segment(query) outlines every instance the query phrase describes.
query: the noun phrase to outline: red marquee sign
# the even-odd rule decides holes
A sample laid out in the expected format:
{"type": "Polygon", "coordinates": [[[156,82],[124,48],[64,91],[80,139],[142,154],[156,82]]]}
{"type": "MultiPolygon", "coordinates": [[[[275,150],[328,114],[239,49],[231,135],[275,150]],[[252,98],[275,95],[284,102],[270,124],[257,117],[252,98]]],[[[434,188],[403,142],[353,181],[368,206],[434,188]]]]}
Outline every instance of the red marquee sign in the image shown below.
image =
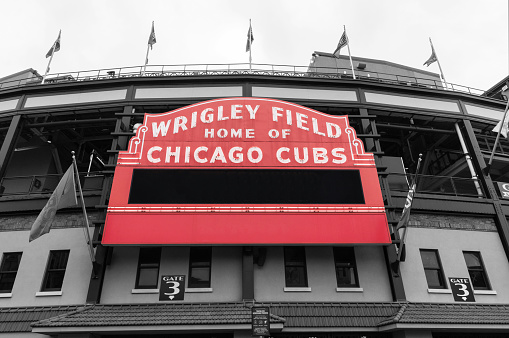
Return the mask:
{"type": "Polygon", "coordinates": [[[284,244],[390,243],[390,237],[373,154],[365,153],[363,143],[358,139],[346,116],[331,116],[305,107],[282,101],[262,98],[228,98],[203,102],[162,114],[146,114],[143,123],[130,141],[128,150],[119,153],[110,197],[102,243],[106,245],[139,244],[284,244]]]}

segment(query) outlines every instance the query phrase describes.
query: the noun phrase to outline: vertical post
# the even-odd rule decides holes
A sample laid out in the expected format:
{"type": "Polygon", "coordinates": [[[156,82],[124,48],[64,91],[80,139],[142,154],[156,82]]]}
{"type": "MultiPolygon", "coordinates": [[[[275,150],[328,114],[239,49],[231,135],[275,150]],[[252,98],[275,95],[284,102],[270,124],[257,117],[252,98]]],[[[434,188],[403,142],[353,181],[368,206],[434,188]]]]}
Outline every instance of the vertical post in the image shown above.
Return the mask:
{"type": "Polygon", "coordinates": [[[438,64],[441,76],[442,79],[446,87],[446,90],[448,87],[447,82],[445,78],[437,55],[434,49],[431,38],[429,38],[432,49],[432,51],[434,54],[437,60],[437,64],[438,64]]]}
{"type": "Polygon", "coordinates": [[[243,247],[242,258],[243,256],[242,267],[242,296],[243,300],[254,300],[254,272],[253,251],[253,247],[243,247]]]}
{"type": "Polygon", "coordinates": [[[95,261],[94,251],[92,243],[90,236],[90,230],[87,213],[86,210],[84,198],[79,177],[79,174],[75,158],[74,151],[72,151],[72,157],[74,170],[77,183],[79,191],[82,208],[83,214],[85,221],[86,228],[85,230],[87,239],[86,239],[89,246],[89,249],[92,263],[96,262],[95,261]]]}
{"type": "Polygon", "coordinates": [[[46,77],[48,74],[50,69],[50,65],[52,61],[55,51],[56,44],[55,42],[52,48],[52,51],[49,62],[48,63],[45,73],[42,80],[41,84],[44,84],[45,82],[46,77]]]}
{"type": "Polygon", "coordinates": [[[351,67],[353,78],[353,79],[357,79],[356,78],[355,74],[352,60],[351,55],[349,43],[349,39],[347,34],[346,31],[346,27],[344,24],[344,29],[345,35],[347,38],[347,45],[349,56],[351,67]]]}
{"type": "Polygon", "coordinates": [[[146,67],[148,63],[148,59],[149,53],[150,44],[147,44],[147,47],[146,58],[142,74],[142,76],[144,76],[146,71],[146,67]]]}
{"type": "Polygon", "coordinates": [[[249,62],[250,72],[252,72],[252,51],[251,53],[252,47],[252,31],[251,20],[250,18],[249,34],[248,38],[249,48],[249,62]]]}
{"type": "Polygon", "coordinates": [[[469,154],[459,126],[458,123],[455,123],[455,127],[461,146],[468,166],[470,171],[471,177],[473,181],[477,191],[479,197],[483,197],[483,193],[481,187],[479,183],[478,178],[472,163],[471,158],[469,154]]]}
{"type": "Polygon", "coordinates": [[[0,180],[4,176],[9,160],[9,159],[16,144],[17,138],[21,129],[23,120],[21,115],[15,115],[12,119],[8,130],[3,143],[0,149],[0,180]]]}

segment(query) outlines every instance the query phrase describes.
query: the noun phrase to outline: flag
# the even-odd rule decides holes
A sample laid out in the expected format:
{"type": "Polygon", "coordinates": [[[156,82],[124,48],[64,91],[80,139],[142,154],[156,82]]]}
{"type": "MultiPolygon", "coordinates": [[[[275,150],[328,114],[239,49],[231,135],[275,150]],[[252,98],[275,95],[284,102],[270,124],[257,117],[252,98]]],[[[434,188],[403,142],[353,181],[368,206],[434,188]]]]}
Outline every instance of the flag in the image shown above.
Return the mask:
{"type": "Polygon", "coordinates": [[[492,129],[492,131],[497,133],[499,132],[506,138],[508,138],[509,120],[509,114],[505,114],[505,118],[504,121],[500,120],[496,126],[492,129]]]}
{"type": "Polygon", "coordinates": [[[438,61],[433,45],[430,38],[430,44],[432,49],[432,53],[428,60],[422,65],[424,65],[428,66],[427,67],[434,62],[438,61]]]}
{"type": "Polygon", "coordinates": [[[411,208],[416,187],[416,180],[415,175],[411,186],[410,187],[409,192],[408,192],[405,204],[401,217],[396,227],[396,231],[407,226],[410,216],[410,210],[411,208]]]}
{"type": "Polygon", "coordinates": [[[344,31],[339,41],[336,49],[333,54],[335,57],[339,57],[341,48],[342,48],[347,45],[348,45],[348,38],[346,32],[347,31],[344,31]]]}
{"type": "Polygon", "coordinates": [[[61,31],[59,31],[59,34],[57,39],[52,46],[46,55],[46,58],[51,57],[54,52],[58,52],[60,49],[60,45],[61,31]]]}
{"type": "Polygon", "coordinates": [[[247,36],[246,52],[250,51],[251,50],[251,46],[254,40],[251,24],[250,22],[250,26],[248,31],[247,36]]]}
{"type": "Polygon", "coordinates": [[[153,45],[154,44],[156,43],[156,39],[154,27],[154,22],[152,22],[152,27],[150,35],[148,41],[148,45],[149,43],[151,50],[153,45]]]}
{"type": "Polygon", "coordinates": [[[75,191],[74,172],[72,163],[71,165],[65,173],[55,189],[49,200],[40,213],[31,228],[29,241],[32,241],[49,232],[57,210],[63,208],[77,205],[76,190],[75,191]]]}

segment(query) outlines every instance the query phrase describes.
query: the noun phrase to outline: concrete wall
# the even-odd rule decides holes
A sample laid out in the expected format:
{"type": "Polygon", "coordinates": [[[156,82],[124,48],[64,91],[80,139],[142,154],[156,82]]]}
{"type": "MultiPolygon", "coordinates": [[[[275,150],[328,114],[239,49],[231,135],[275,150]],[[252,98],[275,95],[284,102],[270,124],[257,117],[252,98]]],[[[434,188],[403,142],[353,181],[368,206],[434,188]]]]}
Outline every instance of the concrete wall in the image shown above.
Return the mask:
{"type": "Polygon", "coordinates": [[[55,305],[72,305],[85,303],[91,274],[92,266],[83,228],[74,228],[70,229],[53,229],[47,234],[29,243],[29,231],[0,232],[0,252],[23,252],[20,265],[12,291],[12,296],[8,297],[4,294],[0,294],[0,307],[44,306],[55,305]],[[51,296],[45,295],[35,296],[41,289],[50,250],[70,250],[69,256],[62,288],[62,295],[55,295],[51,296]]]}
{"type": "MultiPolygon", "coordinates": [[[[507,282],[509,278],[509,265],[502,246],[498,233],[485,231],[417,228],[409,227],[407,238],[407,254],[406,261],[401,264],[401,272],[408,300],[414,302],[454,302],[452,293],[438,293],[428,292],[428,288],[419,249],[437,249],[440,257],[446,280],[450,277],[469,277],[463,254],[463,251],[476,251],[480,252],[492,288],[493,294],[483,294],[473,292],[477,303],[509,303],[509,291],[507,282]]],[[[450,283],[446,282],[447,286],[450,292],[450,283]]]]}
{"type": "Polygon", "coordinates": [[[392,297],[382,247],[378,246],[367,246],[355,247],[355,252],[358,269],[359,286],[362,290],[358,289],[347,291],[336,291],[337,286],[335,272],[335,268],[332,247],[327,247],[314,246],[306,248],[308,284],[311,291],[285,291],[285,280],[283,247],[268,247],[265,264],[261,267],[255,266],[255,299],[260,302],[267,301],[284,301],[337,302],[392,301],[392,297]]]}
{"type": "MultiPolygon", "coordinates": [[[[203,292],[185,292],[184,302],[233,302],[242,300],[242,256],[240,247],[212,247],[211,276],[211,290],[203,292]]],[[[149,293],[133,293],[136,276],[139,251],[139,247],[114,247],[111,264],[107,268],[103,288],[101,302],[110,304],[125,303],[151,303],[159,301],[159,295],[157,290],[147,291],[149,293]]],[[[160,269],[159,275],[185,275],[188,280],[189,266],[189,247],[174,246],[162,248],[160,269]]]]}

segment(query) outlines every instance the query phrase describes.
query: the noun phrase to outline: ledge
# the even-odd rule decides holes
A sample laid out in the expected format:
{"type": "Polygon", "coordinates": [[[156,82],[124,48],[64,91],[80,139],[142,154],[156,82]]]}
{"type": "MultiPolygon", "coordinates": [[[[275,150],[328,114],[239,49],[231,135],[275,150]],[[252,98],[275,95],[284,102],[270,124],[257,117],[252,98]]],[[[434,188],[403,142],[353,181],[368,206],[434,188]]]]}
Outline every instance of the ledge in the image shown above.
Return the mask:
{"type": "Polygon", "coordinates": [[[12,293],[0,293],[0,298],[10,298],[12,297],[12,293]]]}
{"type": "Polygon", "coordinates": [[[155,294],[159,293],[159,289],[132,289],[131,292],[133,294],[155,294]]]}
{"type": "Polygon", "coordinates": [[[213,288],[186,288],[185,291],[185,293],[202,293],[213,292],[213,288]]]}
{"type": "Polygon", "coordinates": [[[46,291],[42,292],[36,292],[36,297],[56,296],[62,296],[62,291],[46,291]]]}
{"type": "Polygon", "coordinates": [[[474,290],[474,294],[485,295],[497,295],[497,292],[494,290],[474,290]]]}
{"type": "Polygon", "coordinates": [[[284,287],[284,292],[310,292],[312,291],[311,287],[284,287]]]}
{"type": "Polygon", "coordinates": [[[336,292],[363,292],[363,288],[357,287],[337,287],[336,290],[336,292]]]}
{"type": "Polygon", "coordinates": [[[428,287],[428,293],[443,294],[452,294],[452,290],[450,289],[429,289],[428,287]]]}

